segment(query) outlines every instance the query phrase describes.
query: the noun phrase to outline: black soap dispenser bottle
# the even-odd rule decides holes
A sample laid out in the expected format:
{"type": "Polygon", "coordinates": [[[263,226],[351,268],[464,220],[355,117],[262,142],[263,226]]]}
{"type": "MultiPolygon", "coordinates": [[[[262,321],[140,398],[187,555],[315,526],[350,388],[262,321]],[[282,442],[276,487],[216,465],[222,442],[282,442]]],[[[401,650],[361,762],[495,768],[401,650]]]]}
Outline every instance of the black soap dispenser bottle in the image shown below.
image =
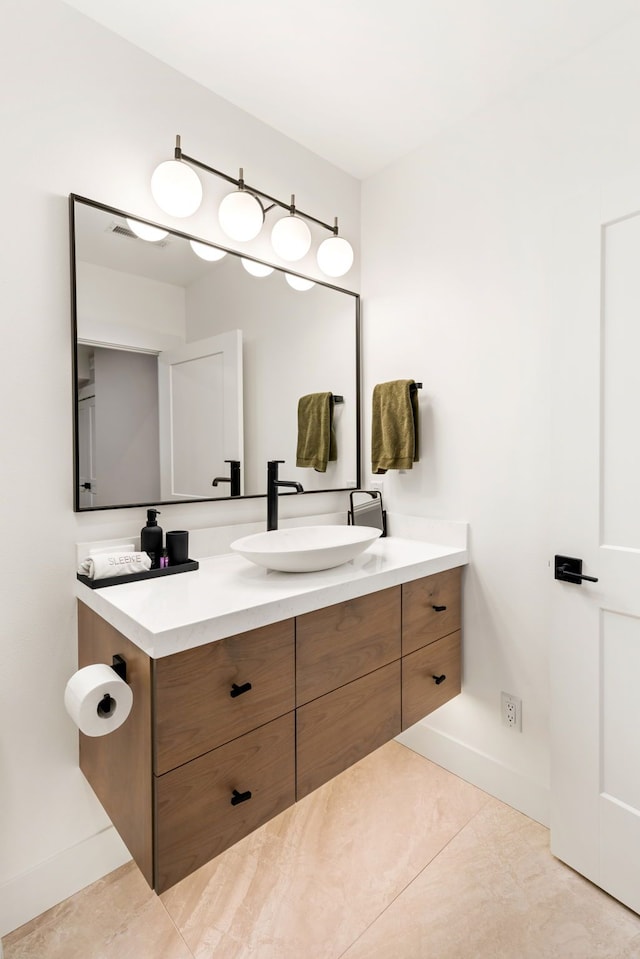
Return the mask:
{"type": "Polygon", "coordinates": [[[161,512],[151,507],[147,512],[147,525],[142,528],[140,536],[141,551],[147,553],[151,560],[151,568],[159,568],[162,554],[163,544],[163,533],[162,528],[158,525],[156,516],[161,512]]]}

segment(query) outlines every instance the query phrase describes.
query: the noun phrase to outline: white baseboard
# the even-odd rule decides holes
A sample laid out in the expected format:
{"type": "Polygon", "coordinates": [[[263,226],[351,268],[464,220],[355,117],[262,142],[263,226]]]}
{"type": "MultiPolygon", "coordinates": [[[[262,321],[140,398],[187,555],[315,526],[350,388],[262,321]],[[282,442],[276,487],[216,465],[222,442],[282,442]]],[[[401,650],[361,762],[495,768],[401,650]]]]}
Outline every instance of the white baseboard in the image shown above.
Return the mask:
{"type": "Polygon", "coordinates": [[[97,834],[47,860],[30,870],[17,876],[0,886],[0,936],[5,935],[132,859],[115,829],[111,825],[97,834]]]}
{"type": "Polygon", "coordinates": [[[449,771],[545,826],[550,826],[550,789],[528,778],[494,758],[456,739],[431,728],[425,723],[419,723],[397,736],[397,741],[449,771]]]}

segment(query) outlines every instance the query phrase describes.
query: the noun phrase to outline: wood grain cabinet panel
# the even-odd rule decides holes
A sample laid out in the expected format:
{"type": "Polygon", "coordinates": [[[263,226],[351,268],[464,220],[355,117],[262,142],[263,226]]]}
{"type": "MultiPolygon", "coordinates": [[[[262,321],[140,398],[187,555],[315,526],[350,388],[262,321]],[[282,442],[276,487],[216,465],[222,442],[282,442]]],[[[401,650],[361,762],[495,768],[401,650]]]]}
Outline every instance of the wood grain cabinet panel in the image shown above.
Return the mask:
{"type": "Polygon", "coordinates": [[[294,645],[294,620],[290,619],[166,657],[155,661],[155,772],[159,775],[294,709],[295,660],[294,645]]]}
{"type": "Polygon", "coordinates": [[[294,713],[292,712],[155,779],[156,865],[155,889],[162,892],[289,806],[295,801],[294,730],[294,713]],[[242,800],[232,805],[232,797],[242,800]]]}
{"type": "Polygon", "coordinates": [[[400,664],[398,660],[317,699],[297,709],[297,799],[301,798],[401,732],[400,664]]]}
{"type": "Polygon", "coordinates": [[[152,810],[152,782],[151,671],[149,658],[141,650],[83,603],[78,602],[78,668],[97,663],[112,664],[114,654],[122,656],[127,664],[127,681],[133,691],[133,704],[130,714],[121,726],[106,736],[90,737],[79,732],[79,760],[81,769],[149,884],[153,883],[152,810]]]}
{"type": "Polygon", "coordinates": [[[461,692],[461,632],[457,631],[404,657],[402,661],[402,730],[406,729],[461,692]]]}
{"type": "Polygon", "coordinates": [[[461,568],[456,568],[403,584],[402,589],[402,653],[405,655],[461,628],[461,568]]]}
{"type": "Polygon", "coordinates": [[[319,697],[349,682],[399,658],[401,650],[401,588],[398,586],[328,607],[297,617],[296,622],[296,703],[301,705],[319,697]]]}

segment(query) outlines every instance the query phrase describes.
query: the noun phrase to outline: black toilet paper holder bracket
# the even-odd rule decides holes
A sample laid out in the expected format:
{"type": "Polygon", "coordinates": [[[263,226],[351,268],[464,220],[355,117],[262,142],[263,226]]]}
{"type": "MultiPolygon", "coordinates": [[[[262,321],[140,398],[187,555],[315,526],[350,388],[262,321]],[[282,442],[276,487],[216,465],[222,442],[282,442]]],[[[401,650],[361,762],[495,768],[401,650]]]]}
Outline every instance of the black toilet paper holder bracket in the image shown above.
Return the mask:
{"type": "Polygon", "coordinates": [[[120,654],[115,654],[112,659],[112,668],[121,679],[125,682],[127,682],[127,666],[126,661],[120,654]]]}

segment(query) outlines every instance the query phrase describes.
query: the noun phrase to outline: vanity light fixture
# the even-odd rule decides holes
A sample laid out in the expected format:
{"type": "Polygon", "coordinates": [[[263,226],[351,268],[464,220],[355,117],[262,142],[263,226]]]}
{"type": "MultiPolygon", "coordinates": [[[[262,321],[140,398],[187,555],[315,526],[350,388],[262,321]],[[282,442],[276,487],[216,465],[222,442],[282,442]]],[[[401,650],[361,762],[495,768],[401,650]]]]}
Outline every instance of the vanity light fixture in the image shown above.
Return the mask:
{"type": "Polygon", "coordinates": [[[194,240],[189,241],[192,250],[202,259],[210,262],[214,262],[220,260],[226,255],[226,251],[220,249],[216,247],[194,240]]]}
{"type": "Polygon", "coordinates": [[[306,291],[312,288],[316,284],[312,281],[307,279],[293,274],[285,273],[285,280],[294,290],[301,291],[306,291]]]}
{"type": "Polygon", "coordinates": [[[265,277],[273,273],[274,268],[260,262],[241,257],[241,262],[245,270],[252,275],[256,277],[265,277]]]}
{"type": "Polygon", "coordinates": [[[126,218],[127,225],[134,234],[141,239],[150,242],[157,242],[168,236],[168,231],[150,225],[131,218],[126,218]]]}
{"type": "Polygon", "coordinates": [[[317,255],[317,261],[322,271],[328,276],[337,277],[344,275],[352,266],[354,256],[352,247],[346,240],[338,235],[338,225],[336,217],[334,235],[324,240],[320,245],[317,255]]]}
{"type": "Polygon", "coordinates": [[[245,189],[243,174],[243,168],[239,170],[238,189],[226,195],[219,206],[218,217],[220,225],[224,233],[231,238],[238,241],[248,241],[255,238],[259,233],[264,223],[265,215],[265,210],[257,196],[245,189]]]}
{"type": "Polygon", "coordinates": [[[197,211],[201,204],[203,193],[202,185],[198,176],[189,166],[177,159],[162,162],[154,172],[151,179],[151,192],[156,203],[163,211],[178,218],[190,216],[197,211]]]}
{"type": "Polygon", "coordinates": [[[272,230],[271,239],[275,253],[284,260],[295,261],[305,256],[311,245],[311,232],[305,220],[315,224],[330,232],[331,236],[322,242],[318,250],[318,265],[325,274],[332,277],[342,276],[351,268],[354,256],[352,247],[347,240],[339,236],[337,216],[332,226],[297,209],[293,194],[289,204],[246,184],[242,167],[237,179],[219,171],[183,153],[179,134],[176,138],[174,160],[165,161],[156,168],[152,177],[152,193],[155,201],[164,212],[174,216],[188,216],[197,211],[202,199],[202,186],[198,177],[191,167],[210,173],[234,185],[236,189],[225,196],[220,205],[218,215],[220,226],[226,235],[239,242],[246,242],[257,237],[263,226],[266,213],[277,206],[287,211],[288,215],[277,221],[272,230]],[[266,207],[263,200],[269,201],[266,207]]]}
{"type": "Polygon", "coordinates": [[[291,195],[290,213],[276,222],[271,233],[271,243],[276,254],[286,261],[297,261],[306,255],[310,248],[312,239],[310,229],[301,217],[296,215],[295,204],[295,196],[291,195]]]}

